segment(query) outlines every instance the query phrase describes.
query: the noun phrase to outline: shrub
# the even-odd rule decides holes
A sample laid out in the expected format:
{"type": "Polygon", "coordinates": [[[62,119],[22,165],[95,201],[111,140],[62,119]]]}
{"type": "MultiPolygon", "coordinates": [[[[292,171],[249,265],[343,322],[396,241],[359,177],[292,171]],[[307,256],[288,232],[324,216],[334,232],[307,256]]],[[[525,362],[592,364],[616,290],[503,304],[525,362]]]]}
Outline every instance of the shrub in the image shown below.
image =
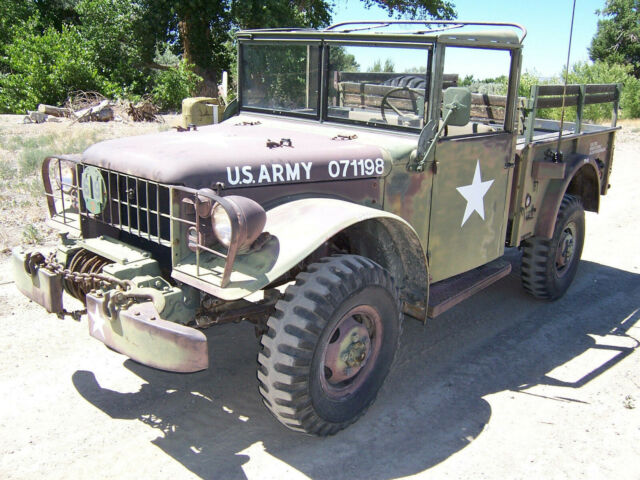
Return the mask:
{"type": "MultiPolygon", "coordinates": [[[[612,64],[598,61],[594,63],[580,62],[574,65],[569,75],[569,83],[623,83],[623,88],[620,101],[621,113],[622,118],[636,118],[640,117],[640,80],[632,75],[632,65],[612,64]]],[[[597,105],[590,105],[585,107],[585,117],[595,121],[610,118],[611,104],[599,104],[597,105]]]]}
{"type": "MultiPolygon", "coordinates": [[[[640,118],[640,80],[631,75],[632,67],[623,65],[609,64],[602,62],[591,63],[585,62],[579,62],[574,64],[568,76],[568,84],[589,84],[622,83],[623,87],[620,102],[620,118],[640,118]]],[[[611,119],[612,103],[601,103],[603,104],[585,105],[583,113],[583,120],[593,122],[601,122],[611,119]]],[[[561,108],[539,110],[538,118],[549,118],[557,120],[561,119],[561,108]]],[[[575,121],[577,111],[576,107],[567,107],[565,111],[565,121],[575,121]]],[[[554,79],[553,84],[563,84],[564,74],[554,79]]],[[[534,81],[530,84],[543,83],[534,81]]]]}
{"type": "Polygon", "coordinates": [[[6,47],[11,74],[0,76],[0,112],[19,113],[35,109],[40,102],[56,105],[62,103],[70,90],[104,90],[109,83],[100,75],[91,57],[91,53],[77,29],[72,26],[64,26],[60,32],[50,27],[41,34],[26,26],[19,28],[12,43],[6,47]]]}
{"type": "Polygon", "coordinates": [[[160,70],[155,75],[153,88],[151,93],[153,102],[163,111],[172,110],[179,110],[183,99],[193,95],[196,91],[198,85],[203,79],[193,72],[190,66],[183,60],[175,67],[171,67],[166,70],[160,70]]]}

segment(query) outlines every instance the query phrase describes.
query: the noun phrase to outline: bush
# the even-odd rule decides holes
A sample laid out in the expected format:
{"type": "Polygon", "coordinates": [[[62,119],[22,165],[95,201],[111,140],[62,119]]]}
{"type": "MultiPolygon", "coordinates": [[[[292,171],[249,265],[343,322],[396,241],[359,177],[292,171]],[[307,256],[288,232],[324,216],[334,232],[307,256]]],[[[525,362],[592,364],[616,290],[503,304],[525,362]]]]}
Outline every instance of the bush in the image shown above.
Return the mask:
{"type": "Polygon", "coordinates": [[[11,74],[0,76],[0,113],[19,113],[36,109],[39,103],[58,105],[63,102],[70,90],[90,90],[101,91],[112,90],[108,81],[100,75],[91,57],[91,53],[77,29],[72,26],[64,26],[60,32],[50,28],[40,34],[26,26],[18,29],[11,44],[6,47],[11,74]]]}
{"type": "MultiPolygon", "coordinates": [[[[573,67],[569,75],[569,83],[623,83],[623,88],[620,103],[621,113],[621,117],[626,118],[636,118],[640,117],[640,80],[632,75],[632,65],[612,64],[598,61],[592,64],[585,62],[576,63],[573,67]]],[[[611,104],[599,104],[597,105],[590,105],[585,107],[585,118],[591,119],[595,121],[610,118],[611,108],[611,104]]]]}
{"type": "Polygon", "coordinates": [[[163,111],[172,110],[179,110],[181,107],[182,100],[195,94],[198,85],[203,79],[193,72],[190,67],[185,61],[181,61],[177,67],[170,67],[169,69],[159,71],[155,74],[154,83],[151,94],[153,102],[163,111]]]}
{"type": "MultiPolygon", "coordinates": [[[[623,87],[620,102],[620,118],[640,118],[640,80],[631,75],[632,66],[609,64],[602,62],[591,63],[585,62],[579,62],[574,64],[568,76],[568,84],[589,84],[622,83],[623,87]]],[[[611,119],[612,102],[592,105],[585,105],[583,113],[583,120],[593,122],[603,122],[611,119]]],[[[527,77],[528,74],[524,74],[520,86],[520,95],[525,94],[528,98],[531,85],[547,83],[564,84],[564,74],[560,75],[549,82],[542,82],[536,81],[535,76],[527,77]]],[[[560,120],[562,114],[560,108],[539,110],[537,117],[560,120]]],[[[566,107],[565,112],[565,121],[575,121],[577,112],[576,107],[566,107]]]]}

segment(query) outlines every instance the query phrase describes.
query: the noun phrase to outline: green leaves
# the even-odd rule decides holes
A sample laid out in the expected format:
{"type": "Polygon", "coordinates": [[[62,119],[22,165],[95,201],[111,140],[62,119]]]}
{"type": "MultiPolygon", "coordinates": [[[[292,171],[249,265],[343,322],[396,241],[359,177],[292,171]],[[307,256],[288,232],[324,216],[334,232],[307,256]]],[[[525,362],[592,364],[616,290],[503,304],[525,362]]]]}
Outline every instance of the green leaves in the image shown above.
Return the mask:
{"type": "Polygon", "coordinates": [[[198,84],[202,81],[202,78],[195,74],[183,59],[177,67],[171,67],[170,69],[158,71],[155,75],[155,84],[152,90],[152,101],[162,110],[179,110],[183,99],[195,95],[198,84]]]}
{"type": "MultiPolygon", "coordinates": [[[[35,109],[38,103],[61,104],[71,90],[94,90],[110,97],[153,95],[163,108],[178,108],[180,95],[194,94],[204,86],[214,95],[222,70],[234,71],[235,46],[232,32],[239,28],[302,27],[319,28],[331,24],[334,2],[329,0],[77,0],[0,0],[0,113],[22,113],[28,109],[35,109]],[[163,51],[168,49],[190,64],[183,63],[171,70],[154,70],[154,56],[157,49],[163,51]]],[[[421,18],[452,18],[456,14],[449,0],[362,0],[368,6],[379,5],[398,17],[421,18]]],[[[358,68],[354,59],[342,58],[345,68],[358,68]]]]}
{"type": "Polygon", "coordinates": [[[11,73],[0,78],[0,111],[23,113],[27,110],[36,110],[38,103],[58,104],[65,99],[70,90],[101,90],[105,79],[98,71],[90,50],[76,27],[64,25],[61,32],[49,27],[41,35],[25,26],[17,30],[12,43],[7,46],[8,66],[11,73]]]}
{"type": "Polygon", "coordinates": [[[604,10],[597,12],[604,18],[598,21],[598,28],[589,50],[591,59],[604,61],[611,64],[627,64],[632,66],[634,76],[640,79],[640,0],[607,0],[604,10]]]}

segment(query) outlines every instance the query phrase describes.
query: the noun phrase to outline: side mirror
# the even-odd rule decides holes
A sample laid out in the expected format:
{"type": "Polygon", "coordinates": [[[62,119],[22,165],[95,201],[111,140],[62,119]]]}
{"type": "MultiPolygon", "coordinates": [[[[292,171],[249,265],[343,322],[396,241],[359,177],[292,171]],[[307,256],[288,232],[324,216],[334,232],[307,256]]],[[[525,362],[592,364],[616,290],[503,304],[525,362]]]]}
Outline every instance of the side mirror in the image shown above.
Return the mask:
{"type": "Polygon", "coordinates": [[[443,131],[447,125],[460,126],[464,126],[468,124],[470,118],[471,108],[471,93],[469,89],[462,87],[450,87],[444,91],[443,106],[443,117],[439,129],[433,121],[428,122],[421,132],[418,140],[418,144],[415,157],[417,161],[416,165],[410,166],[410,170],[414,170],[420,172],[424,170],[425,163],[431,162],[435,152],[435,146],[443,131]]]}
{"type": "Polygon", "coordinates": [[[456,126],[464,126],[468,124],[470,118],[471,106],[471,93],[469,89],[462,87],[451,87],[444,90],[443,109],[443,122],[449,125],[456,126]]]}

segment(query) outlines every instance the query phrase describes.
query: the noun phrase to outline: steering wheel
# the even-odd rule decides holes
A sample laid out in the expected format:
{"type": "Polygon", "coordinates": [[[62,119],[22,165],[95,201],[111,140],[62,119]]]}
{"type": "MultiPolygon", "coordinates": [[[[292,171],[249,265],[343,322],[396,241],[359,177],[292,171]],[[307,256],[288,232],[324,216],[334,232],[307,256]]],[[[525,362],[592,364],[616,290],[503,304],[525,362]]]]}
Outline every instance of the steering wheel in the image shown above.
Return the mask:
{"type": "MultiPolygon", "coordinates": [[[[417,112],[417,103],[419,95],[423,90],[415,90],[405,86],[402,87],[398,87],[390,90],[383,96],[380,107],[381,111],[381,115],[384,122],[388,123],[386,118],[385,109],[387,107],[391,108],[399,117],[406,117],[407,115],[402,113],[399,109],[389,102],[389,96],[396,92],[405,91],[409,92],[409,96],[412,103],[412,108],[414,112],[417,112]]],[[[417,117],[417,113],[415,116],[417,117]]]]}

